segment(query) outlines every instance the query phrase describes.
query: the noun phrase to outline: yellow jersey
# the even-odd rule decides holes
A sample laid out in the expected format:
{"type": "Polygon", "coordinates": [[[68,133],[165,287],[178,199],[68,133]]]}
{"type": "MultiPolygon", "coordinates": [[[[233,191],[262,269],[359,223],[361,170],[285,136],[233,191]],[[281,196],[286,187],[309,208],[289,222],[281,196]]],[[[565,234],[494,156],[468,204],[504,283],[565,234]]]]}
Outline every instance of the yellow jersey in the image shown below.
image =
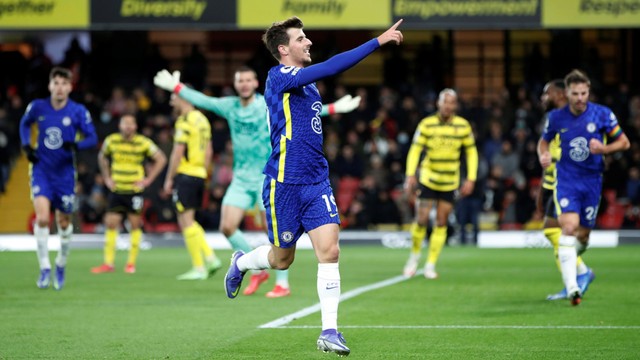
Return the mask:
{"type": "Polygon", "coordinates": [[[185,144],[186,147],[184,155],[181,159],[177,169],[177,174],[182,174],[195,177],[203,178],[207,178],[207,171],[205,161],[207,146],[211,138],[211,129],[209,121],[199,110],[193,110],[185,115],[181,115],[177,120],[175,124],[175,128],[174,143],[185,144]]]}
{"type": "Polygon", "coordinates": [[[144,163],[145,159],[153,157],[159,149],[153,141],[143,135],[137,134],[130,140],[125,140],[120,133],[115,133],[106,137],[103,143],[101,151],[105,157],[110,158],[110,164],[111,176],[115,184],[115,193],[123,194],[140,193],[143,189],[135,186],[135,183],[144,179],[145,174],[144,169],[144,163]]]}
{"type": "Polygon", "coordinates": [[[559,134],[558,133],[553,140],[549,142],[549,151],[551,155],[551,164],[544,170],[543,175],[543,180],[542,187],[546,189],[551,190],[555,189],[556,183],[556,173],[555,175],[556,162],[560,159],[561,155],[561,149],[560,145],[559,134]]]}
{"type": "Polygon", "coordinates": [[[477,176],[478,162],[478,155],[471,126],[467,120],[459,116],[453,116],[449,121],[443,122],[438,114],[424,118],[419,124],[414,135],[413,141],[407,157],[406,176],[415,176],[420,160],[421,154],[426,151],[425,155],[420,164],[419,182],[433,190],[440,191],[453,191],[459,188],[460,182],[460,161],[462,150],[464,149],[467,162],[467,179],[474,182],[477,176]]]}

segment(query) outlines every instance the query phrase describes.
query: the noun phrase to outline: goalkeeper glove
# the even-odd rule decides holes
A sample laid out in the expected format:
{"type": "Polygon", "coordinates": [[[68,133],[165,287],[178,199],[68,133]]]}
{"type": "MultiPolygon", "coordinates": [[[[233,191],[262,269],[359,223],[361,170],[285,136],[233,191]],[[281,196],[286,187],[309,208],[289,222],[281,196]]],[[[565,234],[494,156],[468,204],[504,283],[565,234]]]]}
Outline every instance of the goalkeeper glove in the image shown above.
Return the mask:
{"type": "Polygon", "coordinates": [[[77,143],[69,141],[65,141],[62,146],[65,150],[76,151],[77,149],[77,143]]]}
{"type": "Polygon", "coordinates": [[[34,149],[29,145],[25,145],[22,147],[28,159],[31,163],[36,164],[39,160],[39,159],[36,153],[35,149],[34,149]]]}
{"type": "Polygon", "coordinates": [[[331,114],[332,107],[335,113],[347,113],[352,111],[356,109],[359,105],[361,100],[360,96],[353,97],[350,95],[346,95],[334,102],[329,108],[329,113],[331,114]]]}
{"type": "Polygon", "coordinates": [[[183,85],[180,81],[180,71],[174,71],[172,75],[167,69],[163,69],[156,74],[154,78],[154,84],[159,87],[165,90],[172,92],[178,93],[183,85]]]}

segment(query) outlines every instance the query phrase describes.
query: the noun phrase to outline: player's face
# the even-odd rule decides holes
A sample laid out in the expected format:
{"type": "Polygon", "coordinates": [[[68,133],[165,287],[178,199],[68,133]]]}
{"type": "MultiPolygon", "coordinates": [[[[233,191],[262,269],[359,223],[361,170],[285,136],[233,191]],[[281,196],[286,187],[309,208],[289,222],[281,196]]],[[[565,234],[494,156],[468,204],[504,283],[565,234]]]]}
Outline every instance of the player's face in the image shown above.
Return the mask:
{"type": "Polygon", "coordinates": [[[448,118],[454,115],[457,109],[457,97],[453,95],[449,94],[445,94],[443,99],[438,104],[438,108],[440,113],[443,118],[448,118]]]}
{"type": "Polygon", "coordinates": [[[119,123],[119,129],[123,137],[128,138],[129,138],[134,135],[137,129],[137,123],[135,117],[134,117],[130,115],[126,115],[121,118],[121,119],[119,123]]]}
{"type": "Polygon", "coordinates": [[[54,76],[49,83],[48,88],[51,94],[53,100],[60,102],[66,101],[72,89],[72,86],[70,80],[60,76],[54,76]]]}
{"type": "Polygon", "coordinates": [[[253,96],[258,86],[258,81],[254,72],[250,71],[243,71],[241,72],[236,72],[234,80],[234,87],[240,98],[247,99],[253,96]]]}
{"type": "Polygon", "coordinates": [[[543,107],[545,111],[549,111],[555,107],[551,98],[551,86],[547,84],[544,88],[541,96],[541,100],[543,107]]]}
{"type": "Polygon", "coordinates": [[[575,114],[579,114],[583,113],[586,109],[587,104],[589,97],[589,85],[585,83],[571,83],[567,89],[566,92],[571,112],[575,114]]]}
{"type": "Polygon", "coordinates": [[[302,29],[294,28],[289,28],[287,31],[289,38],[288,50],[289,52],[290,61],[297,66],[303,66],[307,64],[311,63],[310,49],[312,42],[307,38],[302,29]]]}

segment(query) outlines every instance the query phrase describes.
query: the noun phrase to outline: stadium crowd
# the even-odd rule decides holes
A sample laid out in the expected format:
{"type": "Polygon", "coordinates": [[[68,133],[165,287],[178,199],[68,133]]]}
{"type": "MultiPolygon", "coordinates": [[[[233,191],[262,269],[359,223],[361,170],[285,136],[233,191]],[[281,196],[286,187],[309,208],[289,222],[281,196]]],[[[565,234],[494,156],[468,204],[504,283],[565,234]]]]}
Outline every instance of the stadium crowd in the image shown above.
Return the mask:
{"type": "MultiPolygon", "coordinates": [[[[399,227],[412,222],[414,199],[407,198],[403,191],[406,157],[417,125],[421,119],[435,111],[437,94],[446,84],[443,68],[444,56],[427,61],[416,54],[416,64],[405,64],[397,52],[388,55],[383,71],[384,83],[376,87],[344,87],[337,78],[317,85],[325,102],[333,101],[346,94],[359,95],[362,99],[360,106],[353,113],[333,115],[324,121],[325,150],[330,166],[330,174],[341,215],[343,229],[361,229],[392,225],[399,227]]],[[[543,113],[540,98],[544,81],[534,76],[524,76],[527,81],[516,89],[505,89],[492,99],[461,101],[458,113],[473,124],[479,155],[478,181],[472,196],[458,203],[457,212],[476,208],[474,216],[480,216],[483,227],[509,229],[540,228],[543,214],[535,209],[542,171],[536,152],[536,144],[541,134],[543,113]]],[[[114,84],[105,89],[93,74],[98,66],[94,58],[72,42],[61,65],[73,69],[77,80],[72,98],[84,104],[91,113],[100,143],[108,135],[117,131],[119,118],[122,114],[135,114],[140,132],[153,140],[167,156],[171,153],[174,117],[167,92],[154,87],[150,79],[155,71],[169,66],[157,52],[149,60],[148,71],[122,84],[114,84]]],[[[592,100],[612,108],[633,145],[628,152],[607,157],[603,199],[600,208],[599,226],[605,228],[640,228],[640,95],[633,93],[629,85],[621,83],[615,88],[595,87],[592,100]]],[[[5,192],[5,186],[16,158],[19,154],[18,125],[30,100],[47,95],[47,75],[54,63],[35,45],[31,59],[21,59],[10,75],[4,76],[0,84],[0,192],[5,192]]],[[[214,160],[204,207],[197,215],[202,226],[210,230],[218,229],[222,196],[232,177],[233,151],[226,122],[210,113],[206,113],[212,124],[214,160]]],[[[97,168],[97,149],[77,153],[77,203],[82,223],[100,227],[106,207],[106,186],[97,168]]],[[[161,175],[147,190],[144,214],[146,231],[177,229],[171,198],[160,190],[165,176],[161,175]]],[[[214,87],[203,84],[204,74],[198,76],[197,65],[189,66],[190,60],[184,59],[184,80],[196,85],[207,95],[223,96],[233,94],[232,86],[214,87]]]]}

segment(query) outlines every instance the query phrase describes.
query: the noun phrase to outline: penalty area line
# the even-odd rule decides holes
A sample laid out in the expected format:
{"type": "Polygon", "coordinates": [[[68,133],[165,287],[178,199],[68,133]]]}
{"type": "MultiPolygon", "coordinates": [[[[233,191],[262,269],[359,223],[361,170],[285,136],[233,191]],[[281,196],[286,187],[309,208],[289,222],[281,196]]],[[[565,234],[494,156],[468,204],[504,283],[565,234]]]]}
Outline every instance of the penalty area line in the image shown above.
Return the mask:
{"type": "MultiPolygon", "coordinates": [[[[340,297],[341,302],[360,295],[364,293],[399,283],[411,279],[401,275],[392,278],[368,285],[357,288],[343,293],[340,297]]],[[[257,328],[279,328],[284,326],[292,321],[309,315],[320,311],[320,304],[318,303],[288,315],[286,315],[273,321],[261,325],[257,328]]]]}

